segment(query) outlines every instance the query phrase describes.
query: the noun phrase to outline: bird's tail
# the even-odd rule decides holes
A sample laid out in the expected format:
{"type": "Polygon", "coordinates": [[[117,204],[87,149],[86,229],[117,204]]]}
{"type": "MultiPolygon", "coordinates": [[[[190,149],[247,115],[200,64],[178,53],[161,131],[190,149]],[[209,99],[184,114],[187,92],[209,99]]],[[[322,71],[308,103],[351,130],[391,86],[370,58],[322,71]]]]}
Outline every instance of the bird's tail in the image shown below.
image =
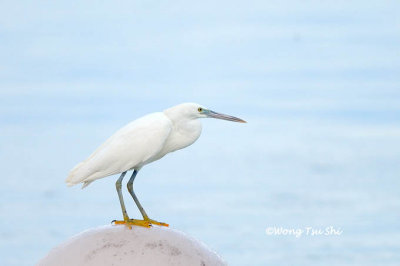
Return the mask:
{"type": "Polygon", "coordinates": [[[84,162],[82,162],[78,164],[70,171],[68,176],[65,181],[67,185],[68,186],[72,186],[81,183],[83,178],[82,177],[82,173],[84,162]]]}

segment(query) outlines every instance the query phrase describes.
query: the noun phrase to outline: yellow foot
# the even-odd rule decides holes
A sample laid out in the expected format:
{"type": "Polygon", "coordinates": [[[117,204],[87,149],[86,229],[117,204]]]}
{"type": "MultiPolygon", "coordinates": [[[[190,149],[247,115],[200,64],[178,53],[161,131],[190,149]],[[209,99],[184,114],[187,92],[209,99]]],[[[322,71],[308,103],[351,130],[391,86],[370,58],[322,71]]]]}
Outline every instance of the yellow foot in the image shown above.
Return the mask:
{"type": "Polygon", "coordinates": [[[130,229],[132,229],[132,226],[138,226],[147,227],[147,228],[151,227],[151,223],[149,221],[141,220],[130,219],[125,221],[120,221],[116,220],[112,221],[112,224],[117,225],[125,225],[130,229]]]}
{"type": "Polygon", "coordinates": [[[150,227],[153,225],[157,225],[162,226],[169,227],[169,224],[156,221],[151,219],[139,220],[134,219],[130,219],[128,220],[120,221],[116,220],[112,221],[112,224],[117,225],[125,225],[130,229],[132,229],[132,226],[140,226],[149,228],[150,227]]]}

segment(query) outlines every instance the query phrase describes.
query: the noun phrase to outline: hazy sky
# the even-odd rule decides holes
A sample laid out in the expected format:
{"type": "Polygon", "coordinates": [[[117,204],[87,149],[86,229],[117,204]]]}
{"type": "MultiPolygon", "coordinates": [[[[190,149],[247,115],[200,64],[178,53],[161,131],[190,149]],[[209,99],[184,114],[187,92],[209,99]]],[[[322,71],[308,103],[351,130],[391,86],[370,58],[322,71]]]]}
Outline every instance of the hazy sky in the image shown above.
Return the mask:
{"type": "Polygon", "coordinates": [[[183,1],[76,1],[2,1],[0,13],[0,121],[26,121],[37,118],[66,116],[70,119],[79,119],[87,115],[103,117],[118,108],[156,110],[184,101],[196,101],[208,106],[242,106],[246,102],[247,111],[257,114],[268,112],[302,114],[310,111],[343,118],[367,116],[376,120],[397,119],[399,112],[400,46],[400,20],[398,15],[399,5],[396,1],[281,1],[209,1],[198,3],[183,1]]]}

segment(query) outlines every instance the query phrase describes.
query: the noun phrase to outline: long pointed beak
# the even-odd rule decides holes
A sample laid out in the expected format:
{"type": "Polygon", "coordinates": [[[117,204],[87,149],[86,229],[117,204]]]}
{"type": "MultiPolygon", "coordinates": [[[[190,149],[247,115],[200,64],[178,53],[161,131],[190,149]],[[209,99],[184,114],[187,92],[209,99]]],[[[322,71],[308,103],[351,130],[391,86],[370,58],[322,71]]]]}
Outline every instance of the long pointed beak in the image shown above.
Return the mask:
{"type": "Polygon", "coordinates": [[[225,120],[236,122],[244,123],[248,123],[247,122],[239,118],[232,116],[220,113],[219,113],[209,110],[207,114],[208,117],[210,117],[225,120]]]}

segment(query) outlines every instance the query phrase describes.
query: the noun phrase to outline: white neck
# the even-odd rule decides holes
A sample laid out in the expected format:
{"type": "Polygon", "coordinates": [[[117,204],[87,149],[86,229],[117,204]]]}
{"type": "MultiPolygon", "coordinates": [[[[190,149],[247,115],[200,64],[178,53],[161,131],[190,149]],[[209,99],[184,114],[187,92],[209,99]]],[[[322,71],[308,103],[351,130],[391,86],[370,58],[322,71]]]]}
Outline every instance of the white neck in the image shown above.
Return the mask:
{"type": "Polygon", "coordinates": [[[171,121],[173,126],[173,130],[167,140],[163,152],[168,153],[180,149],[184,148],[190,145],[196,141],[199,137],[201,133],[202,129],[202,125],[198,118],[188,119],[175,119],[175,116],[170,117],[169,114],[164,111],[164,112],[171,121]]]}

